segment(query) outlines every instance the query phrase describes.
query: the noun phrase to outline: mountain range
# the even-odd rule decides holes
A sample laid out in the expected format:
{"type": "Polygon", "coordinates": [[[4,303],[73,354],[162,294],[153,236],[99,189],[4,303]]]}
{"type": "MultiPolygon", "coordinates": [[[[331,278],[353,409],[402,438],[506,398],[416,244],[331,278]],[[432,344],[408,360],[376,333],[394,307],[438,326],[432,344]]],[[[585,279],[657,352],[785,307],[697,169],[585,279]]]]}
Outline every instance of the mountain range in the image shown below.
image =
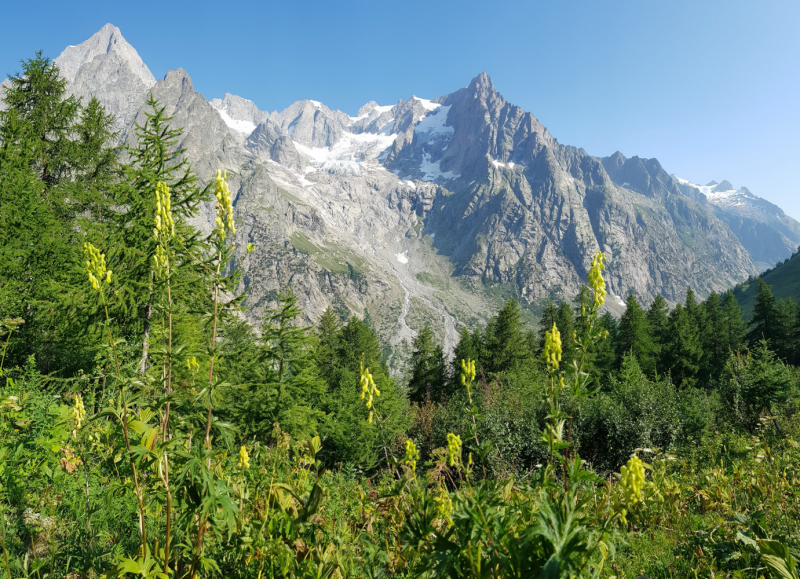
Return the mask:
{"type": "MultiPolygon", "coordinates": [[[[275,302],[278,291],[292,286],[312,322],[330,305],[342,315],[367,316],[384,343],[388,359],[405,355],[416,332],[427,322],[448,350],[454,345],[460,325],[483,323],[504,299],[515,297],[532,313],[547,299],[572,299],[585,279],[593,252],[602,249],[607,255],[608,309],[619,314],[630,292],[647,305],[658,293],[674,304],[692,287],[700,294],[724,290],[789,256],[800,243],[800,225],[772,204],[726,182],[699,186],[667,173],[658,161],[616,154],[598,159],[582,149],[562,144],[530,113],[506,101],[483,72],[465,87],[430,100],[414,96],[387,106],[368,101],[354,117],[313,100],[298,101],[282,111],[262,112],[253,102],[231,94],[209,101],[194,89],[188,73],[178,68],[157,81],[117,28],[108,24],[88,41],[69,47],[55,60],[73,93],[85,100],[95,95],[114,115],[123,142],[132,142],[134,123],[143,121],[145,101],[150,91],[184,132],[180,140],[201,180],[208,182],[220,168],[228,170],[237,221],[236,260],[244,272],[249,317],[256,323],[275,302]],[[244,252],[248,242],[256,244],[254,254],[244,252]]],[[[197,220],[198,227],[210,232],[214,207],[207,205],[197,220]]]]}

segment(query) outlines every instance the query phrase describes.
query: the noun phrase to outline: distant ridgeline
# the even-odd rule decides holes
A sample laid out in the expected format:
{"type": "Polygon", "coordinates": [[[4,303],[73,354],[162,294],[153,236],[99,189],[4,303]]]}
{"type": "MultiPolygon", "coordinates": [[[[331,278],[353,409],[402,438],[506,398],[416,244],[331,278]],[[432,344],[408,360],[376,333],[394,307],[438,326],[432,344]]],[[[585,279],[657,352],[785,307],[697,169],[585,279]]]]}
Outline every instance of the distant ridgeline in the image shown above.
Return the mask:
{"type": "Polygon", "coordinates": [[[782,262],[777,263],[774,267],[766,270],[756,278],[752,276],[747,280],[739,284],[734,288],[733,292],[746,317],[751,315],[758,298],[760,281],[770,286],[772,294],[776,300],[791,300],[796,303],[800,303],[800,247],[797,252],[782,262]]]}
{"type": "MultiPolygon", "coordinates": [[[[657,160],[617,154],[600,159],[577,147],[563,145],[532,115],[504,99],[484,72],[451,93],[428,99],[413,96],[392,104],[367,103],[353,116],[313,100],[297,101],[282,111],[261,111],[252,101],[230,94],[212,100],[196,91],[186,70],[173,70],[157,81],[134,49],[110,23],[86,42],[67,48],[55,61],[67,83],[67,92],[88,101],[93,96],[110,112],[121,143],[135,144],[134,123],[144,123],[150,93],[164,107],[172,127],[185,129],[178,141],[204,185],[219,168],[228,169],[233,200],[240,221],[236,234],[236,259],[244,274],[246,315],[251,322],[260,322],[269,308],[276,307],[278,292],[292,284],[308,322],[316,322],[329,306],[343,316],[367,314],[384,347],[399,359],[408,352],[410,341],[428,324],[448,353],[456,344],[460,323],[472,327],[485,323],[508,298],[515,298],[525,310],[539,312],[548,299],[559,301],[575,295],[588,274],[590,257],[597,250],[607,255],[608,310],[620,316],[629,293],[648,303],[661,294],[671,306],[683,299],[687,286],[704,296],[727,289],[789,255],[800,242],[800,225],[773,205],[725,181],[701,186],[670,175],[657,160]],[[254,243],[258,251],[245,256],[246,243],[254,243]]],[[[214,206],[205,202],[192,224],[207,235],[213,228],[214,206]]]]}

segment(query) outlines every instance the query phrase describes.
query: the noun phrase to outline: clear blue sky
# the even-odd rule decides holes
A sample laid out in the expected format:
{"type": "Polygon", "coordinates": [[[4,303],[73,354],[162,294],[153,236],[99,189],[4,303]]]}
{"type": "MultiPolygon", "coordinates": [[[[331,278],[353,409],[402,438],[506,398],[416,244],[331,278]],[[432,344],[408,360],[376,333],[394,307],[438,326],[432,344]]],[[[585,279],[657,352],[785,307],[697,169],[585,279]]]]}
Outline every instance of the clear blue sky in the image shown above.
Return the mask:
{"type": "Polygon", "coordinates": [[[535,114],[560,142],[585,148],[591,155],[604,156],[619,150],[628,156],[657,157],[667,170],[698,183],[726,179],[772,201],[800,220],[800,14],[800,1],[686,0],[535,0],[504,2],[447,1],[245,2],[113,2],[105,1],[13,3],[1,9],[5,23],[0,40],[0,72],[18,71],[18,61],[40,49],[54,59],[66,45],[81,43],[108,22],[118,26],[158,79],[177,66],[188,70],[197,89],[210,99],[230,92],[255,101],[262,110],[282,109],[297,99],[311,98],[352,114],[368,100],[389,104],[413,94],[429,98],[454,91],[485,70],[499,91],[510,101],[535,114]]]}

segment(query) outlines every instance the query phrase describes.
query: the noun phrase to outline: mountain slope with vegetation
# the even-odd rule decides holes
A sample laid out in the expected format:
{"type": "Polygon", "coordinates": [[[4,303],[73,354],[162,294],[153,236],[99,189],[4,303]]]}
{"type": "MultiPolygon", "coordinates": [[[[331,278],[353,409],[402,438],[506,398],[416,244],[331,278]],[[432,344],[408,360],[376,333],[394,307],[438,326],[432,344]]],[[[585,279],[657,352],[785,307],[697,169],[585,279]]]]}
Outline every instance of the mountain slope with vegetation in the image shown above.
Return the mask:
{"type": "MultiPolygon", "coordinates": [[[[751,249],[708,203],[683,192],[655,160],[591,157],[581,149],[560,144],[534,116],[505,100],[485,73],[453,93],[429,100],[417,97],[382,106],[370,101],[354,117],[315,101],[299,101],[278,112],[260,111],[253,103],[235,95],[209,101],[195,90],[186,71],[172,71],[157,82],[117,28],[109,25],[85,42],[64,52],[57,62],[64,62],[69,91],[85,100],[94,95],[113,112],[122,143],[135,142],[134,122],[142,122],[150,92],[165,106],[174,128],[184,128],[180,142],[204,185],[218,168],[228,169],[234,204],[242,217],[234,253],[243,273],[240,290],[247,288],[245,316],[258,326],[281,292],[292,286],[300,301],[307,322],[316,322],[327,308],[368,318],[390,356],[392,372],[404,371],[396,362],[409,353],[411,342],[427,323],[447,353],[455,346],[460,328],[484,324],[509,296],[519,300],[530,316],[539,313],[547,299],[573,295],[587,275],[591,253],[601,249],[608,258],[607,277],[612,298],[603,307],[619,315],[629,293],[646,302],[660,294],[674,305],[690,285],[701,295],[724,290],[758,271],[751,249]],[[255,253],[243,253],[248,243],[255,243],[255,253]]],[[[209,234],[215,220],[213,203],[203,202],[192,224],[209,234]]]]}
{"type": "MultiPolygon", "coordinates": [[[[249,216],[239,214],[226,172],[216,171],[203,187],[181,148],[204,138],[175,128],[166,105],[151,97],[125,150],[115,149],[114,121],[95,100],[82,104],[70,96],[56,66],[39,54],[9,83],[0,120],[0,340],[0,572],[11,578],[170,577],[194,578],[497,577],[793,577],[800,546],[800,411],[800,317],[790,317],[762,282],[751,318],[744,318],[732,292],[699,301],[690,289],[673,309],[661,295],[644,304],[629,294],[620,320],[602,309],[610,295],[604,254],[595,252],[574,300],[544,303],[534,329],[516,300],[508,300],[481,325],[460,328],[451,362],[441,341],[425,323],[410,345],[408,381],[391,376],[389,359],[370,321],[328,307],[311,327],[293,291],[278,292],[257,331],[242,316],[242,261],[258,251],[254,242],[238,245],[249,216]],[[210,206],[213,218],[206,231],[195,227],[210,206]]],[[[184,76],[173,74],[158,95],[195,99],[184,76]]],[[[233,153],[223,131],[209,131],[204,137],[222,139],[221,159],[233,153]]]]}

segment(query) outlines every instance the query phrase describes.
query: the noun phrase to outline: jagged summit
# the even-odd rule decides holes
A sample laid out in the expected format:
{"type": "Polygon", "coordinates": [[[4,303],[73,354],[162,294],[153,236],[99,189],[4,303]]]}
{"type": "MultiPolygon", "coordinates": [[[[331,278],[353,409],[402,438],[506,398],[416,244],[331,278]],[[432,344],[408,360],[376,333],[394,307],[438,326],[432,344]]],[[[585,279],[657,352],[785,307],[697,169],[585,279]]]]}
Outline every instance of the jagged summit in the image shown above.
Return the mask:
{"type": "Polygon", "coordinates": [[[122,135],[147,97],[148,92],[156,85],[156,80],[137,52],[125,39],[117,27],[109,23],[86,41],[76,46],[67,47],[54,61],[68,82],[68,90],[74,94],[84,97],[84,102],[93,97],[98,98],[108,111],[116,116],[115,129],[122,135]]]}
{"type": "Polygon", "coordinates": [[[68,81],[72,81],[76,76],[81,66],[91,62],[98,56],[116,52],[130,66],[131,70],[146,86],[151,87],[155,84],[156,80],[149,69],[139,56],[137,51],[125,40],[119,28],[109,22],[90,38],[79,45],[66,48],[59,57],[54,60],[59,67],[62,74],[68,81]]]}
{"type": "MultiPolygon", "coordinates": [[[[339,312],[370,313],[384,342],[397,353],[426,319],[436,326],[446,350],[457,340],[457,320],[481,323],[496,309],[498,296],[513,295],[532,308],[545,299],[572,297],[585,279],[593,251],[606,251],[609,295],[608,309],[620,311],[629,292],[645,302],[660,294],[672,302],[682,299],[688,285],[701,294],[724,290],[757,271],[741,234],[724,222],[730,210],[711,204],[700,190],[677,185],[656,159],[628,158],[619,151],[602,160],[581,149],[560,144],[533,115],[503,98],[485,71],[452,93],[429,99],[416,96],[390,104],[366,103],[354,117],[314,100],[300,100],[277,112],[260,111],[252,101],[229,93],[210,102],[197,92],[185,70],[171,71],[154,85],[137,71],[136,62],[118,30],[110,25],[82,45],[67,49],[63,61],[79,65],[69,88],[80,97],[94,96],[126,122],[121,127],[127,136],[150,90],[184,131],[181,143],[201,178],[211,178],[218,168],[228,168],[237,211],[237,251],[253,241],[258,249],[253,255],[237,254],[249,291],[246,303],[254,320],[273,304],[277,289],[293,285],[312,321],[330,305],[339,312]]],[[[200,227],[213,227],[214,206],[204,206],[200,227]]]]}

